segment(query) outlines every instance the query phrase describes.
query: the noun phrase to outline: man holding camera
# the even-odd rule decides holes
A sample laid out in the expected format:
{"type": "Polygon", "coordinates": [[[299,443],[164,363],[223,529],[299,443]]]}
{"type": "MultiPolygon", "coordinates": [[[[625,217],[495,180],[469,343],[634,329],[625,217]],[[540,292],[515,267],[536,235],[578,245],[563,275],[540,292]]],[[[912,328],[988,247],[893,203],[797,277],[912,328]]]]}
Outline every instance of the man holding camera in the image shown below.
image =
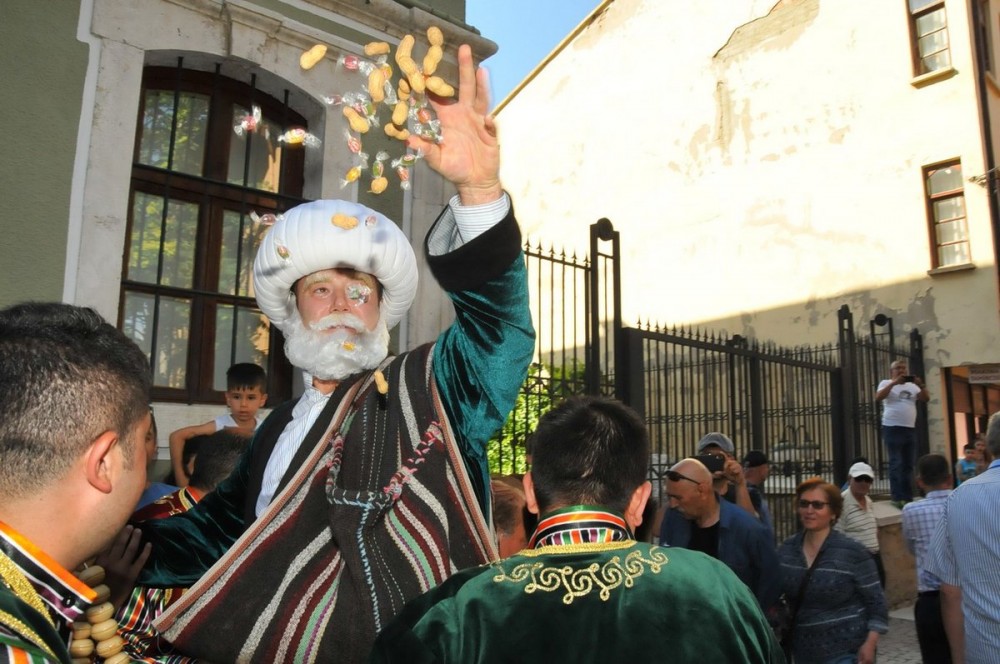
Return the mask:
{"type": "Polygon", "coordinates": [[[889,455],[889,473],[891,500],[899,508],[913,500],[912,478],[914,468],[917,440],[915,425],[917,416],[916,401],[929,401],[929,394],[921,378],[910,374],[907,361],[900,359],[890,365],[891,378],[880,382],[874,399],[883,404],[882,437],[889,455]]]}

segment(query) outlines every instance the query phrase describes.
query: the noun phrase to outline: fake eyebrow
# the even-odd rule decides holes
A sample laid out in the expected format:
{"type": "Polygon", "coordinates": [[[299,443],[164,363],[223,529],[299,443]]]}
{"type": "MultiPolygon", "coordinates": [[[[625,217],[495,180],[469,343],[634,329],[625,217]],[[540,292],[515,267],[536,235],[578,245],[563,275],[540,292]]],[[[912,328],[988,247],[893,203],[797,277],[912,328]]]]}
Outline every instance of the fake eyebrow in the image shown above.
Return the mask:
{"type": "Polygon", "coordinates": [[[364,304],[369,301],[372,291],[370,287],[364,284],[351,284],[346,287],[346,294],[349,299],[357,302],[360,304],[364,304]]]}

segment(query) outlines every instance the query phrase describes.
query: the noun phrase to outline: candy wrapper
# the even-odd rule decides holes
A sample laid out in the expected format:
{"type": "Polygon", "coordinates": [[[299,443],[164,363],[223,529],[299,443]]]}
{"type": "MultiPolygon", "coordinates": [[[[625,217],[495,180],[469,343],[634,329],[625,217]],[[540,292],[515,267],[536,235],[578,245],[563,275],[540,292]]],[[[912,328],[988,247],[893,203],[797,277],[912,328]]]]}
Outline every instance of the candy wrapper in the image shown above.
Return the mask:
{"type": "Polygon", "coordinates": [[[258,215],[254,210],[249,213],[250,218],[253,223],[268,226],[272,226],[277,222],[284,219],[283,214],[266,213],[262,215],[258,215]]]}
{"type": "Polygon", "coordinates": [[[261,110],[259,106],[253,104],[251,112],[243,117],[239,122],[234,125],[234,131],[237,136],[242,136],[246,133],[251,133],[256,131],[261,122],[262,118],[261,110]]]}
{"type": "Polygon", "coordinates": [[[290,146],[304,146],[313,148],[321,145],[321,140],[315,136],[309,133],[305,129],[299,128],[293,128],[286,131],[277,138],[279,143],[284,143],[290,146]]]}
{"type": "Polygon", "coordinates": [[[362,152],[355,155],[354,164],[349,168],[341,182],[341,189],[352,183],[358,181],[364,171],[368,166],[369,154],[362,152]]]}

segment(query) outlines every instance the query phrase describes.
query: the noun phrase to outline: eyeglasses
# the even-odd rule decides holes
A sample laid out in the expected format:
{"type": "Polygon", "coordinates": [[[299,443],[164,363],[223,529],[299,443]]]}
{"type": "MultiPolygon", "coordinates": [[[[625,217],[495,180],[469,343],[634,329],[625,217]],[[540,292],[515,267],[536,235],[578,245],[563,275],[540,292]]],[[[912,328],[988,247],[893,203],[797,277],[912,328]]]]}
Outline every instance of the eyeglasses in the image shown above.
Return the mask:
{"type": "Polygon", "coordinates": [[[685,480],[696,484],[701,484],[697,480],[693,479],[673,470],[669,470],[665,472],[666,477],[671,481],[676,482],[681,480],[685,480]]]}
{"type": "Polygon", "coordinates": [[[873,482],[873,478],[866,476],[853,477],[854,481],[865,483],[871,483],[873,482]]]}
{"type": "Polygon", "coordinates": [[[800,499],[798,502],[798,506],[801,510],[810,507],[811,507],[815,510],[822,510],[825,506],[829,505],[829,502],[824,502],[816,500],[811,501],[809,500],[800,499]]]}

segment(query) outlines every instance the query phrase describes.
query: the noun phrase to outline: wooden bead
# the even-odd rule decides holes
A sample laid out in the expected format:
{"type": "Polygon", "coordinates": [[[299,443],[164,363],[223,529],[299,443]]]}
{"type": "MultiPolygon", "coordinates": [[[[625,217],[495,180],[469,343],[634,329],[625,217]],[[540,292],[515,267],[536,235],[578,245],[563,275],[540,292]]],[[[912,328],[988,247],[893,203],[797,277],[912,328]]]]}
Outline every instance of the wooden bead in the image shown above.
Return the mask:
{"type": "Polygon", "coordinates": [[[96,598],[92,603],[96,605],[109,601],[110,597],[110,588],[105,584],[99,584],[91,587],[96,594],[96,598]]]}
{"type": "Polygon", "coordinates": [[[120,652],[112,656],[104,659],[104,664],[128,664],[132,661],[128,654],[124,652],[120,652]]]}
{"type": "Polygon", "coordinates": [[[93,664],[92,658],[88,656],[83,658],[71,658],[71,664],[93,664]]]}
{"type": "Polygon", "coordinates": [[[90,635],[92,639],[98,642],[104,641],[117,633],[118,625],[117,621],[113,618],[111,618],[98,623],[94,624],[90,635]]]}
{"type": "Polygon", "coordinates": [[[104,568],[99,565],[92,565],[76,572],[76,575],[82,582],[91,587],[103,583],[106,576],[104,568]]]}
{"type": "Polygon", "coordinates": [[[91,631],[91,625],[87,622],[74,622],[72,625],[72,637],[74,640],[79,639],[85,639],[90,637],[91,631]]]}
{"type": "Polygon", "coordinates": [[[115,636],[97,643],[96,650],[99,657],[108,658],[121,652],[124,646],[125,642],[120,636],[116,635],[115,636]]]}
{"type": "Polygon", "coordinates": [[[88,638],[83,639],[76,639],[71,642],[69,648],[70,655],[73,657],[87,657],[94,652],[94,642],[88,638]]]}
{"type": "Polygon", "coordinates": [[[92,606],[86,610],[85,614],[88,622],[89,622],[93,625],[104,621],[112,617],[114,613],[114,607],[108,602],[104,602],[104,603],[92,606]]]}

